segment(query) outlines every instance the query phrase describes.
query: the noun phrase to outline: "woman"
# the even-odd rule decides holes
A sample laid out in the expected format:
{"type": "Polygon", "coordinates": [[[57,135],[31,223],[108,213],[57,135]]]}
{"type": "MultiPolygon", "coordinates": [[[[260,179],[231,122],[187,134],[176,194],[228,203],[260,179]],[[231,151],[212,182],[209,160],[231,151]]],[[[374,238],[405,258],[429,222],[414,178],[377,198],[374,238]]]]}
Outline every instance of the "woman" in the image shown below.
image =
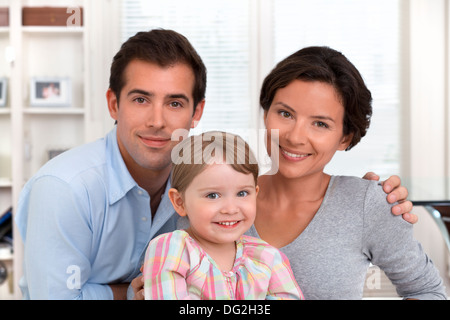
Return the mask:
{"type": "Polygon", "coordinates": [[[340,52],[324,47],[311,47],[300,50],[279,63],[266,78],[262,87],[260,100],[268,133],[268,143],[279,143],[278,172],[274,175],[261,176],[258,181],[260,189],[257,202],[257,217],[248,234],[260,237],[286,254],[290,261],[293,271],[306,299],[358,299],[362,297],[365,276],[370,262],[382,268],[396,287],[399,294],[407,298],[430,299],[445,299],[445,292],[439,274],[412,235],[412,226],[400,217],[391,214],[391,206],[385,200],[385,194],[376,182],[353,177],[330,176],[323,171],[325,166],[337,151],[349,150],[357,144],[368,129],[372,112],[370,93],[356,68],[340,52]],[[271,139],[272,128],[280,130],[278,139],[271,139]]]}
{"type": "MultiPolygon", "coordinates": [[[[250,229],[251,233],[257,237],[257,231],[263,233],[264,238],[268,238],[273,245],[283,247],[283,243],[278,243],[278,232],[280,233],[280,237],[286,245],[295,239],[301,233],[301,229],[295,229],[289,240],[283,237],[287,235],[283,227],[286,223],[289,227],[292,216],[287,214],[286,221],[279,225],[277,229],[268,236],[262,229],[265,219],[270,219],[264,207],[265,203],[269,203],[271,210],[276,207],[271,202],[267,196],[274,196],[281,202],[280,209],[285,205],[287,209],[292,205],[301,207],[302,203],[296,204],[291,203],[294,199],[298,199],[298,195],[294,192],[292,199],[288,199],[292,194],[287,194],[283,197],[273,192],[273,189],[270,188],[270,176],[263,176],[259,178],[258,183],[264,185],[264,193],[258,197],[258,210],[261,210],[261,215],[258,211],[257,220],[260,227],[250,229]],[[287,198],[286,202],[282,199],[287,198]]],[[[411,201],[404,201],[407,197],[407,192],[406,188],[402,187],[400,183],[400,179],[396,176],[392,176],[384,182],[384,188],[390,203],[393,203],[398,200],[400,202],[392,207],[393,213],[400,215],[409,223],[413,223],[417,222],[417,216],[410,213],[412,206],[411,201]]],[[[134,296],[134,299],[144,299],[143,280],[142,274],[131,282],[130,297],[134,296]]],[[[377,179],[377,176],[372,173],[368,173],[363,177],[367,179],[377,179]]],[[[274,215],[273,217],[276,221],[283,216],[280,210],[280,215],[274,215]]],[[[315,243],[309,243],[311,252],[315,250],[315,243]]],[[[300,216],[299,222],[303,221],[301,212],[298,212],[300,216]]],[[[295,259],[295,253],[293,253],[291,259],[295,259]]],[[[186,227],[181,223],[179,227],[186,227]]],[[[274,214],[279,211],[273,211],[272,214],[274,214]]],[[[316,202],[316,206],[321,204],[316,202]]],[[[282,177],[280,174],[276,177],[282,177]]],[[[323,297],[321,294],[317,297],[323,297]]],[[[271,107],[269,102],[268,107],[271,107]]],[[[287,227],[286,231],[290,230],[287,227]]]]}

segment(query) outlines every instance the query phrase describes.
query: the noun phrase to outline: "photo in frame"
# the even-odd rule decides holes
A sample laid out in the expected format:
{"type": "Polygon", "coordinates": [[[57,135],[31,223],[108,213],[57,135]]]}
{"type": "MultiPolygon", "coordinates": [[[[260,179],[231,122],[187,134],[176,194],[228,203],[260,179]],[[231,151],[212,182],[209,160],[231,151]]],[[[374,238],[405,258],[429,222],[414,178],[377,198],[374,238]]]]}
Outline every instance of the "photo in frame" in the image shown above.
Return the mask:
{"type": "Polygon", "coordinates": [[[3,77],[0,77],[0,107],[4,107],[6,106],[7,94],[7,79],[3,77]]]}
{"type": "Polygon", "coordinates": [[[33,107],[70,107],[71,103],[71,80],[68,78],[57,78],[59,77],[51,78],[36,77],[31,79],[30,100],[30,105],[33,107]]]}

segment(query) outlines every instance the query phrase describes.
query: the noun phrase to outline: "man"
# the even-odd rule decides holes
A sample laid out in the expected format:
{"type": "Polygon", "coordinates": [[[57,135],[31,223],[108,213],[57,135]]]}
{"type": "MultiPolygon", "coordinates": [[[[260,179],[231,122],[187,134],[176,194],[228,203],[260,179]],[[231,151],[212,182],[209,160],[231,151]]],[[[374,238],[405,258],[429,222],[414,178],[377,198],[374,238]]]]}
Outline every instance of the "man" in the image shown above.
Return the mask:
{"type": "MultiPolygon", "coordinates": [[[[125,42],[114,58],[111,68],[110,85],[106,95],[110,114],[117,124],[105,138],[70,150],[48,162],[26,185],[21,194],[17,211],[16,221],[25,245],[24,272],[20,285],[25,299],[125,299],[129,283],[135,278],[133,288],[136,294],[140,288],[139,268],[148,242],[155,236],[175,229],[177,216],[167,196],[171,166],[171,150],[177,142],[171,140],[172,131],[180,128],[189,130],[200,120],[205,103],[206,69],[200,57],[184,36],[170,30],[153,30],[149,32],[140,32],[125,42]]],[[[407,195],[406,188],[398,188],[390,195],[404,200],[407,195]]],[[[396,206],[402,212],[409,212],[412,204],[407,201],[396,206]]],[[[387,181],[393,188],[399,185],[398,176],[387,181]]],[[[136,298],[142,298],[140,291],[136,298]]]]}
{"type": "Polygon", "coordinates": [[[188,130],[200,120],[203,111],[206,82],[206,69],[202,61],[190,44],[183,36],[170,31],[155,30],[148,33],[140,33],[125,43],[114,58],[111,69],[110,87],[106,96],[111,117],[117,121],[117,125],[104,139],[71,150],[45,165],[30,181],[25,187],[20,198],[17,216],[17,222],[25,244],[24,277],[21,284],[25,298],[40,299],[100,299],[125,298],[128,284],[139,272],[139,262],[150,239],[161,233],[174,230],[176,226],[174,211],[168,198],[164,196],[169,187],[167,183],[171,168],[171,150],[176,142],[171,141],[171,134],[176,129],[183,128],[188,130]]]}

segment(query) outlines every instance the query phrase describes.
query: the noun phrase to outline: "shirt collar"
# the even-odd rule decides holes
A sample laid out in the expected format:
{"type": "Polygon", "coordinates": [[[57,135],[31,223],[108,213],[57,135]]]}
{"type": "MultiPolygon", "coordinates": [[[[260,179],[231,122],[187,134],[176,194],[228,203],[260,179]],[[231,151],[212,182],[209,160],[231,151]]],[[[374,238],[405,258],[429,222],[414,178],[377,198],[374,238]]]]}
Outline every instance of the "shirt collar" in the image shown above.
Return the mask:
{"type": "MultiPolygon", "coordinates": [[[[106,156],[109,184],[108,186],[109,190],[109,204],[111,205],[122,199],[132,188],[140,188],[135,180],[133,179],[126,166],[119,149],[117,139],[117,131],[116,126],[106,136],[106,156]]],[[[172,175],[169,175],[165,190],[157,210],[155,218],[157,218],[158,225],[162,226],[174,212],[172,204],[168,196],[168,191],[171,187],[170,179],[172,175]]]]}
{"type": "Polygon", "coordinates": [[[108,186],[109,190],[109,202],[111,206],[113,204],[125,196],[127,192],[133,188],[138,186],[136,182],[132,177],[127,168],[120,152],[117,140],[117,127],[116,126],[106,135],[106,157],[108,174],[109,184],[108,186]]]}

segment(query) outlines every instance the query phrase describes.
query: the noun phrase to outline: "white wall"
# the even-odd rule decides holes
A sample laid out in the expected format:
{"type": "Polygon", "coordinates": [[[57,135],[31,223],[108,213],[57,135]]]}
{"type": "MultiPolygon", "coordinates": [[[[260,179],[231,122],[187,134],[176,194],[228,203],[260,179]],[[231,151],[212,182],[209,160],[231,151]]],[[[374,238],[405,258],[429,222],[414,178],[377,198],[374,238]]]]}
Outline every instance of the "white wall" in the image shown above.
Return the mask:
{"type": "Polygon", "coordinates": [[[88,95],[87,103],[91,104],[89,109],[91,110],[87,120],[91,124],[87,126],[88,131],[86,140],[91,141],[101,137],[113,127],[114,121],[110,116],[107,107],[106,98],[106,94],[109,84],[109,80],[110,68],[113,57],[120,47],[120,1],[114,0],[96,0],[87,2],[86,15],[88,30],[87,47],[89,51],[90,59],[89,71],[91,75],[90,80],[90,86],[91,90],[88,95]]]}
{"type": "Polygon", "coordinates": [[[449,133],[448,129],[450,125],[449,112],[449,67],[448,62],[449,48],[449,34],[448,30],[449,10],[449,0],[410,0],[409,5],[409,42],[404,43],[408,49],[405,53],[405,60],[408,66],[404,78],[406,84],[404,102],[405,137],[409,138],[404,140],[405,148],[404,157],[402,161],[405,169],[402,176],[410,188],[410,199],[431,200],[450,199],[449,180],[449,133]]]}

